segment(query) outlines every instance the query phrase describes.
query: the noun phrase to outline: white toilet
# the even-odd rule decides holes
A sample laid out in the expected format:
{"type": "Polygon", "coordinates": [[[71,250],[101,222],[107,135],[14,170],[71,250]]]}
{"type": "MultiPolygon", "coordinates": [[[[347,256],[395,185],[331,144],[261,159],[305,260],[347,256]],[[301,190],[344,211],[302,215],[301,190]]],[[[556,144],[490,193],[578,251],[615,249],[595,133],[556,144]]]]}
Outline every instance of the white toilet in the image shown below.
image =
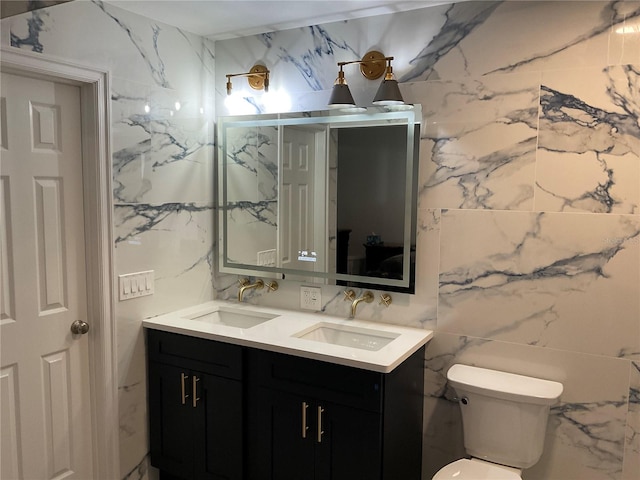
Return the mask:
{"type": "Polygon", "coordinates": [[[461,407],[465,450],[472,458],[458,460],[445,466],[436,473],[432,480],[521,480],[521,471],[534,465],[542,454],[549,408],[557,401],[563,390],[563,385],[557,382],[465,365],[455,364],[448,370],[447,377],[451,386],[455,389],[461,407]]]}

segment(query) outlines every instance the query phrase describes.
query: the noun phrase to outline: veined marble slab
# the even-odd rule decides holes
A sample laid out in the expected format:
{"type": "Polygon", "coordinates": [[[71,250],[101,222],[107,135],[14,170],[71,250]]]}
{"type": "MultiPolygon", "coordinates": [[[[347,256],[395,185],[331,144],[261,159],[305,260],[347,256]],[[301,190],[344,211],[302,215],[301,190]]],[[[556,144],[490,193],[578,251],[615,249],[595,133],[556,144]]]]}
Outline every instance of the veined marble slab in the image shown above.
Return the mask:
{"type": "Polygon", "coordinates": [[[484,211],[450,211],[442,213],[440,280],[437,331],[630,359],[637,359],[640,354],[640,305],[637,298],[640,287],[640,217],[624,215],[595,215],[484,211]]]}
{"type": "Polygon", "coordinates": [[[109,70],[113,76],[185,92],[201,92],[203,79],[214,74],[214,60],[213,43],[201,37],[120,9],[99,0],[71,2],[8,18],[2,20],[2,44],[65,58],[73,58],[75,61],[109,70]]]}
{"type": "Polygon", "coordinates": [[[480,208],[522,210],[532,210],[533,205],[536,156],[539,85],[540,79],[538,75],[509,74],[444,81],[419,82],[402,86],[406,101],[423,105],[420,152],[420,205],[431,208],[480,208]]]}
{"type": "Polygon", "coordinates": [[[640,66],[624,65],[595,69],[545,72],[542,78],[540,119],[536,187],[536,210],[554,211],[639,214],[640,209],[640,66]]]}
{"type": "Polygon", "coordinates": [[[198,201],[212,203],[214,195],[213,174],[213,133],[212,120],[205,115],[200,96],[181,95],[178,91],[138,84],[117,78],[113,82],[111,91],[113,150],[114,200],[119,203],[145,203],[198,201]]]}

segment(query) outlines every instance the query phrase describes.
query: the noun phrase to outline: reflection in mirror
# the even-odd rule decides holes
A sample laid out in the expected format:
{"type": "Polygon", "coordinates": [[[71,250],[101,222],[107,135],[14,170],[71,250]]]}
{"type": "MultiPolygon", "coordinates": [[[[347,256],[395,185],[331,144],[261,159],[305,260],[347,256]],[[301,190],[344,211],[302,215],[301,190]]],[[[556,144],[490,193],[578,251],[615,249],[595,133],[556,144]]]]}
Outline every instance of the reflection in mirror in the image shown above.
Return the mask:
{"type": "MultiPolygon", "coordinates": [[[[397,212],[404,212],[406,172],[406,161],[393,161],[399,153],[406,152],[406,127],[401,125],[337,128],[337,163],[339,167],[337,182],[337,222],[338,230],[337,257],[337,272],[360,276],[397,279],[403,279],[404,231],[405,217],[397,212]]],[[[411,248],[413,253],[416,242],[412,239],[411,248]]]]}
{"type": "Polygon", "coordinates": [[[361,286],[413,293],[414,288],[416,193],[419,136],[420,106],[405,109],[371,108],[366,113],[348,114],[334,111],[219,118],[218,130],[220,199],[220,245],[219,268],[220,272],[288,278],[317,283],[361,286]]]}
{"type": "Polygon", "coordinates": [[[255,265],[257,261],[266,266],[275,266],[275,250],[277,241],[278,151],[278,126],[231,126],[225,130],[226,157],[221,174],[223,198],[220,204],[221,209],[224,213],[223,242],[226,263],[242,265],[255,265]]]}

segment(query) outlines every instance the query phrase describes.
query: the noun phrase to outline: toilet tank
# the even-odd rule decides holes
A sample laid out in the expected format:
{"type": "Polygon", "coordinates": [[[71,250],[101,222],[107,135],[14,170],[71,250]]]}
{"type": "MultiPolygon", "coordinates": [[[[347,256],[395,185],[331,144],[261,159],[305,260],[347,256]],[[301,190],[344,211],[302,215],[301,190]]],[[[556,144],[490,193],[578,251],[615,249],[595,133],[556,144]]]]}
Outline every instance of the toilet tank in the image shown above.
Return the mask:
{"type": "Polygon", "coordinates": [[[468,454],[474,457],[517,468],[529,468],[537,462],[542,454],[549,410],[551,405],[557,401],[563,390],[563,385],[557,382],[465,365],[455,364],[448,370],[447,377],[450,384],[455,390],[461,406],[465,448],[468,454]]]}

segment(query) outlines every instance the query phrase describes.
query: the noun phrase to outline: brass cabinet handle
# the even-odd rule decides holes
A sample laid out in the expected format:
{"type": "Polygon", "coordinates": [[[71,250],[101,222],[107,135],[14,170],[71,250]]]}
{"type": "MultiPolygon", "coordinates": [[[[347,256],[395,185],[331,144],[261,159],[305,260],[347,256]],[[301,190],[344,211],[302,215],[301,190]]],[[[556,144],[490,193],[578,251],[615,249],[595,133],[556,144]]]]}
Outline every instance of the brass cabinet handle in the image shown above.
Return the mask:
{"type": "Polygon", "coordinates": [[[317,421],[318,421],[317,428],[317,442],[320,443],[322,442],[322,435],[325,433],[322,429],[322,414],[325,410],[320,406],[318,406],[317,421]]]}
{"type": "Polygon", "coordinates": [[[181,373],[181,401],[182,405],[186,405],[186,398],[188,398],[188,396],[185,392],[185,380],[189,378],[188,376],[183,373],[181,373]]]}
{"type": "Polygon", "coordinates": [[[307,423],[307,410],[309,405],[306,402],[302,402],[302,438],[305,439],[308,428],[307,423]]]}
{"type": "Polygon", "coordinates": [[[194,375],[192,378],[192,406],[195,407],[197,406],[197,401],[201,399],[197,396],[197,382],[201,380],[200,379],[194,375]]]}

